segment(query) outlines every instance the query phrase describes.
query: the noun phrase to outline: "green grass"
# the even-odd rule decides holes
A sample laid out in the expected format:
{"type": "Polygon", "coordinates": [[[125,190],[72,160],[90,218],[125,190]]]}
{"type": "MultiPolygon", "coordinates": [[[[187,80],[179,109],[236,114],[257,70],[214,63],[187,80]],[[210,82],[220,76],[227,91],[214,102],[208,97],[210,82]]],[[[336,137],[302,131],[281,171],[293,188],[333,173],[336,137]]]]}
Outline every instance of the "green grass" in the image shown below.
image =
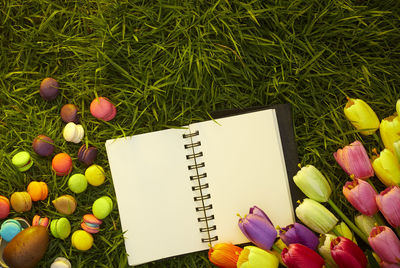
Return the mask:
{"type": "MultiPolygon", "coordinates": [[[[79,145],[65,142],[62,136],[63,123],[58,113],[63,104],[73,103],[79,106],[83,125],[86,131],[85,142],[98,148],[99,154],[96,163],[103,166],[107,173],[107,183],[96,188],[91,186],[85,193],[77,195],[78,209],[69,219],[76,231],[84,214],[90,212],[93,201],[104,194],[115,198],[104,145],[106,139],[158,130],[207,119],[213,110],[246,107],[287,102],[292,104],[300,164],[314,164],[331,180],[336,190],[333,199],[351,216],[355,212],[341,195],[341,187],[348,178],[335,162],[331,154],[339,148],[359,138],[370,152],[373,147],[382,148],[372,137],[361,137],[344,118],[343,112],[346,96],[363,99],[369,103],[381,119],[393,113],[396,100],[400,97],[400,2],[385,0],[368,1],[326,0],[205,1],[199,0],[162,1],[90,0],[84,1],[0,0],[0,194],[9,197],[14,191],[24,191],[30,180],[45,180],[50,188],[49,199],[34,204],[32,211],[21,214],[12,212],[9,217],[21,216],[30,220],[36,214],[59,218],[50,202],[59,195],[71,193],[66,184],[67,178],[56,177],[51,171],[51,158],[42,158],[32,153],[36,165],[26,173],[19,173],[11,165],[11,157],[19,150],[32,151],[31,142],[37,135],[44,134],[54,139],[57,152],[66,152],[74,157],[74,173],[84,172],[85,167],[76,161],[79,145]],[[96,95],[108,97],[117,107],[118,113],[115,119],[107,123],[96,120],[89,112],[89,104],[96,95]],[[40,97],[38,89],[42,79],[50,76],[58,80],[61,86],[61,95],[54,102],[46,102],[40,97]]],[[[48,267],[55,257],[64,256],[70,259],[74,267],[123,267],[127,265],[118,212],[115,208],[113,212],[103,223],[101,232],[95,236],[95,245],[89,252],[79,252],[71,247],[70,239],[63,241],[51,238],[49,248],[39,267],[48,267]]],[[[141,267],[211,267],[205,252],[155,262],[141,267]]]]}

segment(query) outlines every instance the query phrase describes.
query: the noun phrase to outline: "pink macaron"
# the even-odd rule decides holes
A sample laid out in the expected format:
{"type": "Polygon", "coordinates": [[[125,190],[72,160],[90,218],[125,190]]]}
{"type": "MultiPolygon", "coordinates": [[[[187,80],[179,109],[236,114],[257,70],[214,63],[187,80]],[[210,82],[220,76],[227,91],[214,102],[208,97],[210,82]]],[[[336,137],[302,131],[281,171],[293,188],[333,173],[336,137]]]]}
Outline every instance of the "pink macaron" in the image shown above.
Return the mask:
{"type": "Polygon", "coordinates": [[[40,225],[46,227],[47,227],[49,223],[49,219],[46,217],[40,217],[39,215],[35,215],[32,222],[32,226],[40,225]]]}
{"type": "Polygon", "coordinates": [[[92,115],[98,119],[105,120],[103,121],[108,121],[112,120],[115,116],[117,111],[115,106],[110,102],[110,100],[104,97],[98,97],[91,102],[90,107],[90,111],[92,115]]]}
{"type": "Polygon", "coordinates": [[[87,232],[93,234],[99,232],[100,226],[102,223],[102,221],[97,218],[92,214],[87,214],[83,216],[83,221],[81,224],[81,228],[87,232]]]}

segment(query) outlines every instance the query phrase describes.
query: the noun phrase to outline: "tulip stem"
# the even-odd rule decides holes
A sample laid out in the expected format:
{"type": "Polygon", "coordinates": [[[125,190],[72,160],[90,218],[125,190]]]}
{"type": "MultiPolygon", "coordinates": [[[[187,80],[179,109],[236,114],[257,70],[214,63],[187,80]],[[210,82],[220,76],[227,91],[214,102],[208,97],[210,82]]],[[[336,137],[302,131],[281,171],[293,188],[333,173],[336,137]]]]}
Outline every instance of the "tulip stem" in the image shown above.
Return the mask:
{"type": "Polygon", "coordinates": [[[378,192],[373,183],[370,179],[367,179],[367,181],[372,187],[375,191],[375,192],[379,193],[378,192]]]}
{"type": "Polygon", "coordinates": [[[399,238],[400,236],[400,227],[396,227],[395,230],[398,236],[399,238]]]}
{"type": "Polygon", "coordinates": [[[277,245],[274,244],[273,243],[272,248],[278,252],[280,255],[282,251],[277,245]]]}
{"type": "Polygon", "coordinates": [[[333,209],[345,222],[361,239],[369,245],[369,243],[366,235],[351,221],[349,219],[336,205],[331,199],[327,199],[329,204],[333,209]]]}
{"type": "Polygon", "coordinates": [[[378,211],[377,213],[376,213],[373,215],[375,220],[376,220],[376,223],[380,226],[384,226],[386,225],[382,217],[379,213],[378,211]]]}

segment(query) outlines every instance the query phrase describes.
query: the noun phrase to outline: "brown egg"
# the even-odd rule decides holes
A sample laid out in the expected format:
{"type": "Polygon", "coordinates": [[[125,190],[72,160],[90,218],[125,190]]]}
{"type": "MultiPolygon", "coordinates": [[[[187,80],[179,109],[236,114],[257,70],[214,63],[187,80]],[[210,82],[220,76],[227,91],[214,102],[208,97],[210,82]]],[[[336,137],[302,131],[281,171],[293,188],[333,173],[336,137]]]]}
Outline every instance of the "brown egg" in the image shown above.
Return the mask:
{"type": "Polygon", "coordinates": [[[15,236],[7,245],[4,249],[3,258],[6,264],[11,267],[16,268],[33,268],[39,262],[46,252],[48,247],[49,237],[46,227],[40,225],[36,226],[32,226],[22,231],[15,236]]]}

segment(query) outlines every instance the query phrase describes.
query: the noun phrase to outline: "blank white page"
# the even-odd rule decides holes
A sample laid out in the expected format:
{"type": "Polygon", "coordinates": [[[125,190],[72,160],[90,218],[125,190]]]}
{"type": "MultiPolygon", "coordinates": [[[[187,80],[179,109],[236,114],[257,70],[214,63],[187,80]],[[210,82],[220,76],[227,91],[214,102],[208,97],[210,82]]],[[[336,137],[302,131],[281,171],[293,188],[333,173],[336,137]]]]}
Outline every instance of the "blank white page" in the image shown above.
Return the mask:
{"type": "Polygon", "coordinates": [[[202,236],[199,230],[198,216],[195,210],[195,204],[193,200],[192,184],[187,173],[188,162],[182,134],[189,130],[180,129],[171,129],[143,134],[130,137],[106,141],[106,147],[119,209],[122,230],[127,232],[124,235],[129,265],[136,265],[168,257],[197,251],[208,248],[207,244],[201,243],[202,236]]]}
{"type": "Polygon", "coordinates": [[[265,211],[270,218],[274,225],[285,226],[294,222],[294,217],[288,181],[275,110],[265,110],[261,111],[218,119],[214,121],[207,121],[189,125],[192,132],[198,129],[203,155],[202,159],[205,163],[204,169],[208,175],[205,181],[209,184],[209,191],[213,208],[212,212],[215,216],[216,232],[219,238],[218,242],[231,242],[235,244],[243,243],[248,241],[239,229],[237,212],[242,216],[249,213],[249,208],[256,205],[265,211]]]}

